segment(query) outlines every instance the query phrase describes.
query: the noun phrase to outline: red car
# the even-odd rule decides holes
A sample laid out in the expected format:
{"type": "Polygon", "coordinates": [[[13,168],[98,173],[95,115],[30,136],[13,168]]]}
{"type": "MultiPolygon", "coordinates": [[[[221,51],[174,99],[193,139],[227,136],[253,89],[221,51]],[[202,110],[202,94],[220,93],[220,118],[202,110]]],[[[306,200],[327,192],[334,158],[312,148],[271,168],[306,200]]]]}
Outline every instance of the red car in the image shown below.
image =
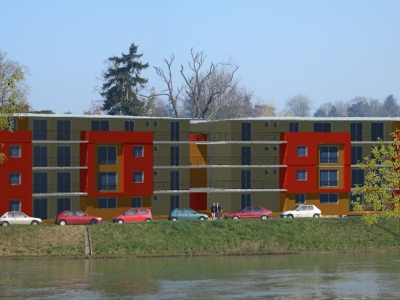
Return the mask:
{"type": "Polygon", "coordinates": [[[102,218],[100,217],[87,215],[85,212],[77,210],[65,210],[57,215],[55,219],[54,223],[60,225],[78,225],[97,224],[101,224],[102,222],[102,218]]]}
{"type": "Polygon", "coordinates": [[[257,218],[265,220],[267,219],[271,219],[272,217],[272,211],[260,206],[250,206],[252,207],[247,207],[240,211],[232,213],[230,213],[224,216],[225,219],[233,219],[235,220],[243,218],[257,218]]]}
{"type": "Polygon", "coordinates": [[[113,223],[136,222],[149,221],[153,220],[152,219],[152,214],[150,210],[151,209],[141,208],[133,208],[121,214],[114,217],[113,219],[113,223]]]}

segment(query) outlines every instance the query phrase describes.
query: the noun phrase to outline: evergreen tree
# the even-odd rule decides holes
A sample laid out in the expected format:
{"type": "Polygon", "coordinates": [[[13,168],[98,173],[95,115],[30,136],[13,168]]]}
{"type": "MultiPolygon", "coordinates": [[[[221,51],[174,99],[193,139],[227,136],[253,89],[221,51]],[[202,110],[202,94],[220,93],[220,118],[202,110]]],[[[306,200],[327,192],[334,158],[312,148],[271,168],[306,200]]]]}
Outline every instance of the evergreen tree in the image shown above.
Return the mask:
{"type": "Polygon", "coordinates": [[[132,43],[127,54],[122,53],[121,57],[112,56],[106,62],[108,66],[107,70],[103,72],[102,76],[104,81],[100,94],[104,99],[102,110],[106,111],[109,115],[126,115],[139,116],[144,114],[144,103],[137,98],[138,88],[143,88],[148,80],[145,78],[140,77],[140,72],[149,67],[149,63],[143,64],[139,60],[143,54],[137,54],[137,48],[139,47],[132,43]]]}

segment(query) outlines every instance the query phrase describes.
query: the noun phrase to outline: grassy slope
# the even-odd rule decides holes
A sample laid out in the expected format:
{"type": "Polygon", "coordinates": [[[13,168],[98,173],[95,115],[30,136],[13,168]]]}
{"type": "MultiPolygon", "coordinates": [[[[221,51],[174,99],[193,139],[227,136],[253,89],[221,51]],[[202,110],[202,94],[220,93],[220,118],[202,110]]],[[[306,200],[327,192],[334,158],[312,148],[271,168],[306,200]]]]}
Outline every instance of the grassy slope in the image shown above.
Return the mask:
{"type": "MultiPolygon", "coordinates": [[[[400,249],[400,239],[398,233],[398,220],[387,220],[381,219],[378,224],[369,227],[359,218],[309,219],[275,219],[266,221],[252,220],[203,222],[197,221],[180,221],[176,222],[166,221],[129,224],[115,224],[107,223],[96,226],[89,226],[94,256],[113,256],[134,255],[138,256],[169,255],[244,254],[281,253],[309,251],[373,250],[391,250],[396,251],[400,249]]],[[[0,227],[0,256],[84,256],[83,230],[85,226],[62,226],[43,225],[39,226],[0,227]]]]}

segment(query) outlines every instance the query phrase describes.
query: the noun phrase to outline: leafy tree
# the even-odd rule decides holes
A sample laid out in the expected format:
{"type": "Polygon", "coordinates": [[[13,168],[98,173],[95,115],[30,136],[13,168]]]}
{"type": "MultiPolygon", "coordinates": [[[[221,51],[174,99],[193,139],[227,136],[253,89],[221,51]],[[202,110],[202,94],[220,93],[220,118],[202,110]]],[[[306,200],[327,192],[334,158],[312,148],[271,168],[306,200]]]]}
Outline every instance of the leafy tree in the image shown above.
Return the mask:
{"type": "MultiPolygon", "coordinates": [[[[12,120],[15,114],[21,111],[25,104],[25,99],[21,98],[18,92],[19,83],[24,80],[24,74],[21,67],[14,69],[12,73],[8,73],[5,75],[4,71],[4,67],[8,67],[5,65],[0,63],[0,90],[7,90],[7,94],[2,101],[0,108],[0,131],[5,129],[11,131],[13,128],[13,124],[12,120]]],[[[2,163],[6,157],[4,153],[0,153],[0,163],[2,163]]],[[[0,143],[0,148],[2,146],[0,143]]]]}
{"type": "Polygon", "coordinates": [[[352,105],[348,107],[347,112],[349,117],[382,117],[386,115],[384,108],[378,99],[362,97],[357,97],[352,100],[351,101],[352,105]]]}
{"type": "Polygon", "coordinates": [[[384,101],[383,103],[383,107],[385,111],[386,115],[386,116],[390,117],[396,115],[399,109],[399,107],[397,103],[397,99],[392,95],[389,95],[384,101]]]}
{"type": "Polygon", "coordinates": [[[370,156],[365,157],[363,161],[359,163],[359,167],[364,171],[365,176],[364,181],[364,185],[356,185],[352,194],[357,197],[357,201],[352,201],[353,211],[368,211],[362,218],[366,223],[370,225],[377,222],[378,218],[377,212],[384,217],[389,218],[394,217],[399,219],[399,235],[400,233],[400,195],[399,191],[400,181],[400,140],[399,142],[400,129],[392,133],[393,143],[386,145],[380,140],[378,145],[373,147],[370,156]]]}
{"type": "Polygon", "coordinates": [[[287,100],[285,105],[286,105],[285,111],[289,114],[295,116],[305,117],[310,116],[311,107],[313,103],[312,102],[309,98],[308,96],[302,95],[297,95],[287,100]]]}
{"type": "Polygon", "coordinates": [[[137,96],[139,89],[144,87],[148,80],[145,78],[140,77],[140,72],[149,67],[148,63],[144,64],[139,60],[144,54],[137,54],[137,48],[139,47],[132,43],[127,54],[122,53],[121,57],[114,56],[109,58],[105,63],[107,64],[107,69],[102,74],[104,82],[99,94],[105,99],[101,109],[111,115],[129,115],[138,116],[143,115],[144,103],[139,100],[137,96]]]}

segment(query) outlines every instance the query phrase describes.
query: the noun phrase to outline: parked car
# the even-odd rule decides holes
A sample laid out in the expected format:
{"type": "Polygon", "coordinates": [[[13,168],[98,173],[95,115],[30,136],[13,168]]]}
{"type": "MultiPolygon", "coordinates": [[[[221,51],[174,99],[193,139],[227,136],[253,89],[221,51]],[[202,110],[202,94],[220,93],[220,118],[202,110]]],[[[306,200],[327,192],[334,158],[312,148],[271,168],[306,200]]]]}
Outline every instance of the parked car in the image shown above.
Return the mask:
{"type": "Polygon", "coordinates": [[[190,208],[176,208],[170,212],[169,217],[168,215],[168,220],[176,221],[179,220],[207,220],[208,218],[207,214],[202,214],[197,212],[190,208]]]}
{"type": "Polygon", "coordinates": [[[250,206],[252,207],[247,207],[243,209],[240,211],[227,214],[223,217],[226,219],[235,219],[233,220],[248,218],[257,218],[265,220],[267,219],[271,219],[272,217],[272,211],[260,206],[250,206]]]}
{"type": "Polygon", "coordinates": [[[82,211],[78,210],[65,210],[58,214],[55,219],[54,223],[60,225],[78,225],[97,224],[101,224],[102,222],[102,218],[97,216],[91,216],[82,211]]]}
{"type": "Polygon", "coordinates": [[[292,209],[281,213],[279,217],[288,218],[293,218],[308,217],[312,217],[317,218],[321,217],[321,210],[319,209],[314,205],[297,205],[292,209]]]}
{"type": "Polygon", "coordinates": [[[152,219],[152,214],[150,210],[151,209],[143,208],[132,208],[125,212],[114,217],[112,221],[115,223],[134,222],[151,221],[152,219]]]}
{"type": "Polygon", "coordinates": [[[10,211],[12,212],[7,212],[2,215],[0,219],[0,223],[2,226],[15,225],[38,225],[42,223],[42,221],[40,218],[30,217],[24,213],[19,211],[10,211]]]}

